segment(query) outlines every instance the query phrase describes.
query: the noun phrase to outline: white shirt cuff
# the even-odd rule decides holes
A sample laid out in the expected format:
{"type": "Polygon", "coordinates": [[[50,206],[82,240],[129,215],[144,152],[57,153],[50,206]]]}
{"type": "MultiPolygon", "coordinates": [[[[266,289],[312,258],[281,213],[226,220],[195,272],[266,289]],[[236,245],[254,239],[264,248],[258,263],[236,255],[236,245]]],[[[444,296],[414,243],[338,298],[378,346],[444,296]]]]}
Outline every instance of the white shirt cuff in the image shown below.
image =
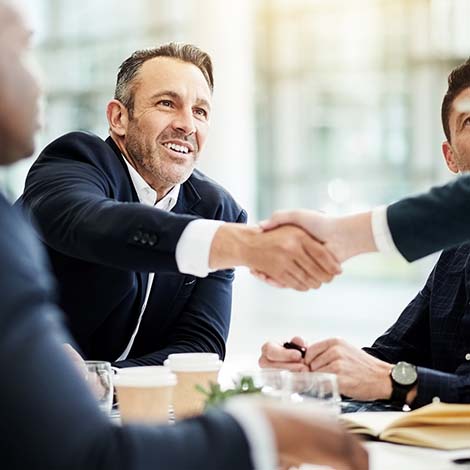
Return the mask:
{"type": "Polygon", "coordinates": [[[224,406],[224,410],[234,417],[241,427],[245,434],[249,443],[252,462],[255,470],[272,470],[278,467],[277,451],[274,433],[270,425],[268,420],[261,410],[247,399],[240,397],[231,400],[224,406]]]}
{"type": "Polygon", "coordinates": [[[177,265],[180,272],[193,275],[200,277],[205,277],[212,271],[209,267],[209,262],[210,250],[213,239],[217,230],[225,222],[213,220],[198,219],[189,223],[183,231],[177,244],[175,255],[177,265]]]}
{"type": "Polygon", "coordinates": [[[373,209],[371,215],[371,222],[373,235],[375,243],[379,252],[384,253],[399,253],[399,252],[395,245],[388,225],[387,216],[387,206],[380,206],[380,207],[373,209]]]}

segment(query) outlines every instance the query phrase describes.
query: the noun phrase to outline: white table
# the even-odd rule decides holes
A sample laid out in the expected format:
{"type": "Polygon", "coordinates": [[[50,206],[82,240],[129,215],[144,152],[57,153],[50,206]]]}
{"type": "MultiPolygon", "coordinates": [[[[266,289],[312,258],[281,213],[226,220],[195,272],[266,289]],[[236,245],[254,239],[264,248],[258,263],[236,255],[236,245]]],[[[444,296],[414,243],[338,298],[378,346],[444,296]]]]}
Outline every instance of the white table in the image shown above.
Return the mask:
{"type": "MultiPolygon", "coordinates": [[[[370,470],[470,470],[470,464],[458,465],[452,462],[453,458],[466,457],[470,458],[470,449],[458,451],[443,451],[419,447],[407,446],[382,442],[370,441],[364,443],[369,453],[370,470]]],[[[329,467],[320,466],[304,465],[298,470],[325,470],[329,467]]]]}

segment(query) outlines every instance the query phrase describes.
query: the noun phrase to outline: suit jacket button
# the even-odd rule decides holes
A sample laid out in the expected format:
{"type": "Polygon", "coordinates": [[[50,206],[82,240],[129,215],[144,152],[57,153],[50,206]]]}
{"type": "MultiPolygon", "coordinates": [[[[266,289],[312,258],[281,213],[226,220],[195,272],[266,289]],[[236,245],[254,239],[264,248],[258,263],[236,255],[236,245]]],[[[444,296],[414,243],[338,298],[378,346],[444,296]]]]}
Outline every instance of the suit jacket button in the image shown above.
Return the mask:
{"type": "Polygon", "coordinates": [[[141,240],[142,234],[142,232],[141,231],[137,231],[133,237],[133,240],[137,242],[141,240]]]}
{"type": "Polygon", "coordinates": [[[149,241],[149,235],[147,233],[143,233],[141,240],[141,243],[144,244],[148,243],[149,241]]]}
{"type": "Polygon", "coordinates": [[[158,241],[158,237],[154,234],[152,234],[149,236],[149,240],[148,242],[150,246],[154,246],[157,242],[158,241]]]}
{"type": "Polygon", "coordinates": [[[465,359],[468,361],[470,361],[470,353],[468,353],[465,355],[465,359]]]}

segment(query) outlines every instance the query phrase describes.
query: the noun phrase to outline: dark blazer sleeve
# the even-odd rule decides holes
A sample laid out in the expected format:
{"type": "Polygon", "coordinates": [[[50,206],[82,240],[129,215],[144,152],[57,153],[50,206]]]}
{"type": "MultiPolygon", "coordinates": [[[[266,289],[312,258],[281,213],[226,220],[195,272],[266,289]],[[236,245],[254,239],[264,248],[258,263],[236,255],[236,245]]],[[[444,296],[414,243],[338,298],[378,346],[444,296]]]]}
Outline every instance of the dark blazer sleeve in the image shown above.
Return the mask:
{"type": "MultiPolygon", "coordinates": [[[[189,297],[183,298],[180,290],[179,298],[175,300],[176,304],[184,300],[185,304],[176,322],[169,328],[165,346],[152,353],[117,362],[113,365],[120,367],[128,367],[140,365],[157,365],[162,364],[169,354],[176,353],[199,352],[208,352],[217,353],[221,359],[225,359],[226,343],[229,331],[231,317],[232,289],[234,277],[234,269],[213,272],[203,279],[186,276],[186,286],[182,287],[189,290],[189,297]]],[[[245,210],[241,210],[236,223],[246,223],[247,218],[245,210]]],[[[143,325],[138,334],[146,334],[150,336],[152,329],[143,325]]],[[[159,309],[157,298],[154,308],[159,309]]],[[[147,342],[152,343],[150,337],[147,342]]],[[[155,283],[159,282],[157,277],[155,283]]]]}
{"type": "Polygon", "coordinates": [[[101,414],[90,392],[73,365],[63,351],[62,342],[67,339],[60,322],[60,313],[50,300],[51,295],[50,278],[42,263],[40,248],[32,235],[28,235],[27,227],[0,199],[0,297],[2,301],[0,312],[0,366],[4,379],[0,388],[0,453],[2,457],[2,468],[22,468],[48,470],[110,469],[171,470],[247,470],[252,469],[247,440],[238,424],[230,415],[220,412],[210,413],[200,418],[181,422],[173,426],[129,426],[115,427],[101,414]]]}
{"type": "Polygon", "coordinates": [[[46,147],[32,167],[27,177],[24,194],[18,202],[27,211],[38,228],[44,242],[58,252],[87,261],[121,269],[145,272],[158,271],[178,272],[174,254],[179,237],[189,222],[198,218],[194,215],[186,215],[165,212],[139,203],[120,202],[119,188],[115,180],[121,179],[124,168],[116,167],[117,156],[108,144],[92,134],[74,132],[61,137],[46,147]]]}
{"type": "Polygon", "coordinates": [[[406,198],[390,205],[387,210],[387,219],[394,243],[402,255],[410,262],[437,251],[457,245],[470,239],[470,174],[459,178],[455,181],[443,186],[432,188],[429,192],[413,197],[406,198]]]}

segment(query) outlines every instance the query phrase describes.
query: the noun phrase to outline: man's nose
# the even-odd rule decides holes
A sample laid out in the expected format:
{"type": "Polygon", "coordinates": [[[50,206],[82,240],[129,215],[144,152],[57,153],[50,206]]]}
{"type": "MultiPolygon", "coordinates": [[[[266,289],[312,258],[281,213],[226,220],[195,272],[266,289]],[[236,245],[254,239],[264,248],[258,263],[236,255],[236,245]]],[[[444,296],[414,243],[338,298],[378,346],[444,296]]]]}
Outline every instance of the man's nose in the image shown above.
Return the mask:
{"type": "Polygon", "coordinates": [[[173,124],[173,128],[181,132],[186,136],[193,135],[196,131],[195,120],[192,109],[181,109],[175,117],[173,124]]]}

